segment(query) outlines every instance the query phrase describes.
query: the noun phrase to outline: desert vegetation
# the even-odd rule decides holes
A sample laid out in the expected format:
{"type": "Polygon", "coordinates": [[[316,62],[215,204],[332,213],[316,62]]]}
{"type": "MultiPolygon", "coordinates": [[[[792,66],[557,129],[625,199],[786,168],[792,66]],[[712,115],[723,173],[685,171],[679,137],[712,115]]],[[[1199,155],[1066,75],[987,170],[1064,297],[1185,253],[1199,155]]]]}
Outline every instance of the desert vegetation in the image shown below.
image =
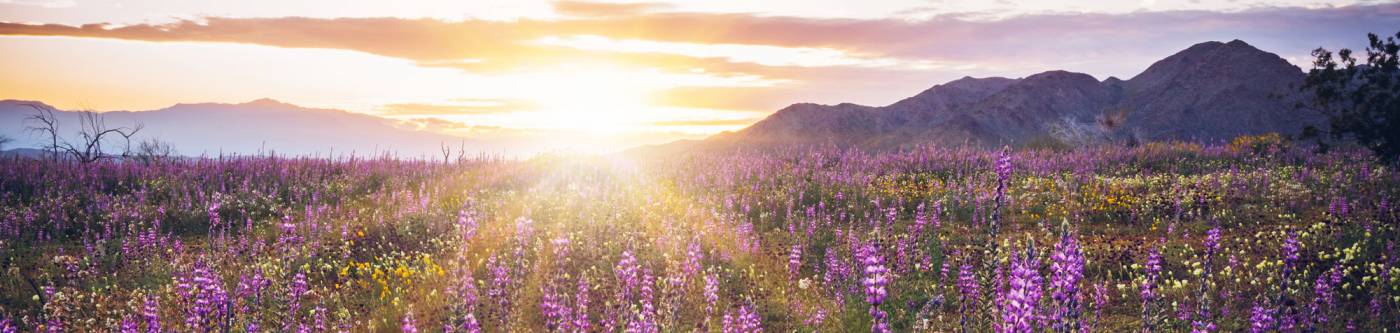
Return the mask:
{"type": "Polygon", "coordinates": [[[708,332],[870,331],[969,332],[1386,331],[1400,324],[1400,269],[1396,262],[1398,175],[1369,151],[1344,148],[1318,153],[1277,136],[1259,136],[1218,145],[1154,143],[1061,151],[922,148],[880,154],[830,148],[638,158],[544,156],[521,161],[491,158],[407,160],[377,156],[330,159],[259,156],[165,159],[153,164],[112,158],[93,161],[5,158],[0,167],[0,331],[241,332],[419,331],[708,332]]]}

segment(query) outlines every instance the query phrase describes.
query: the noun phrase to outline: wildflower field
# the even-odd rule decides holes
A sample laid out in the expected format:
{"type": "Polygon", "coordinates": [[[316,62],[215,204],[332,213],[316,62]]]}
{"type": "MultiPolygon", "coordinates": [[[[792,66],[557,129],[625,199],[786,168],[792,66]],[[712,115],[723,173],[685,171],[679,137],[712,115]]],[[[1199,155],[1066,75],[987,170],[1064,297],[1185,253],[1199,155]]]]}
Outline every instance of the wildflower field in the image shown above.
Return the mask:
{"type": "Polygon", "coordinates": [[[1261,332],[1385,332],[1400,326],[1400,270],[1396,245],[1400,174],[1365,151],[1339,150],[1323,154],[1280,144],[1238,143],[1231,145],[1154,144],[1059,151],[922,148],[887,154],[825,149],[671,156],[655,159],[608,157],[469,158],[451,162],[369,157],[329,159],[253,156],[138,162],[102,161],[88,164],[23,158],[0,159],[0,332],[956,332],[1261,332]]]}

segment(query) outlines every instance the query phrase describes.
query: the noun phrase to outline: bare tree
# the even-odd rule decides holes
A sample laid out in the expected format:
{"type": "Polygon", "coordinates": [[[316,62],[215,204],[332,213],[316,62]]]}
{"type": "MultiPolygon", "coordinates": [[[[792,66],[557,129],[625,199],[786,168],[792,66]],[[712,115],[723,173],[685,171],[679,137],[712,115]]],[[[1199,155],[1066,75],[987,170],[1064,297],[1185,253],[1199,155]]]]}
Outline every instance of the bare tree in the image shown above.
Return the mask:
{"type": "Polygon", "coordinates": [[[90,163],[108,157],[103,150],[103,144],[114,135],[124,139],[127,153],[130,149],[130,139],[145,127],[141,124],[137,124],[133,127],[119,127],[111,128],[106,125],[104,116],[94,111],[83,111],[78,114],[79,130],[76,134],[80,142],[71,142],[59,136],[59,122],[57,114],[53,108],[30,103],[30,107],[35,109],[36,113],[25,119],[33,123],[27,128],[32,132],[50,137],[49,149],[53,158],[57,160],[61,152],[66,153],[81,163],[90,163]]]}
{"type": "Polygon", "coordinates": [[[144,128],[143,124],[138,124],[134,127],[123,127],[109,128],[105,123],[105,117],[95,111],[80,111],[79,116],[80,129],[76,135],[82,140],[76,144],[64,140],[61,147],[81,163],[89,163],[105,158],[102,145],[110,135],[116,135],[125,138],[128,142],[131,137],[144,128]]]}
{"type": "Polygon", "coordinates": [[[4,135],[0,135],[0,151],[3,151],[5,145],[13,141],[13,139],[9,137],[4,135]]]}
{"type": "Polygon", "coordinates": [[[123,148],[122,157],[127,158],[131,157],[132,151],[132,137],[136,135],[140,130],[144,128],[144,124],[138,122],[133,130],[124,132],[117,132],[118,135],[122,137],[122,140],[124,144],[123,148]]]}
{"type": "Polygon", "coordinates": [[[450,158],[452,153],[452,147],[440,141],[440,151],[442,152],[444,159],[444,164],[451,164],[450,158]]]}
{"type": "Polygon", "coordinates": [[[462,140],[459,145],[457,153],[458,154],[457,161],[458,164],[464,163],[466,156],[465,144],[465,140],[462,140]]]}
{"type": "Polygon", "coordinates": [[[30,107],[35,110],[35,113],[25,118],[25,122],[30,123],[26,128],[29,132],[39,135],[49,136],[50,140],[49,146],[42,147],[49,151],[50,156],[53,160],[57,161],[60,155],[59,134],[59,122],[54,109],[47,106],[35,104],[26,104],[30,107]]]}
{"type": "Polygon", "coordinates": [[[162,162],[168,160],[177,154],[174,148],[167,142],[154,138],[148,138],[138,144],[133,156],[138,160],[147,165],[162,162]]]}

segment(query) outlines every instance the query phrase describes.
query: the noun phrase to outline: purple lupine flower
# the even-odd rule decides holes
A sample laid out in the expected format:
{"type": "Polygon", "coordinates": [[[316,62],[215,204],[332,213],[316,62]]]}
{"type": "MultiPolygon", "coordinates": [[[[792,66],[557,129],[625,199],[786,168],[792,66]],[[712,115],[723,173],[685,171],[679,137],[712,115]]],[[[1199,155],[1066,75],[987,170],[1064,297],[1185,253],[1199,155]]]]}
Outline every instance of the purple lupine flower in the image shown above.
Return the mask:
{"type": "Polygon", "coordinates": [[[575,332],[586,332],[590,331],[591,324],[588,316],[589,312],[589,295],[590,285],[585,277],[579,276],[577,291],[575,295],[574,309],[574,315],[572,327],[575,332]]]}
{"type": "Polygon", "coordinates": [[[513,287],[509,266],[499,260],[499,255],[496,256],[491,256],[488,260],[486,266],[492,278],[492,282],[487,291],[488,299],[493,302],[494,307],[493,312],[497,321],[503,324],[509,319],[509,311],[511,303],[510,291],[513,287]]]}
{"type": "Polygon", "coordinates": [[[1003,207],[1005,199],[1005,195],[1012,170],[1012,165],[1011,158],[1009,154],[1009,148],[1004,147],[1001,152],[995,164],[995,170],[997,177],[997,187],[994,196],[994,205],[988,229],[989,233],[990,245],[995,246],[995,239],[997,236],[1001,218],[1001,211],[1003,207]]]}
{"type": "Polygon", "coordinates": [[[0,333],[17,333],[17,328],[14,324],[11,319],[7,318],[0,318],[0,333]]]}
{"type": "Polygon", "coordinates": [[[826,310],[817,306],[813,311],[809,312],[807,317],[803,321],[804,324],[808,326],[815,327],[819,326],[824,323],[828,316],[826,310]]]}
{"type": "Polygon", "coordinates": [[[1381,298],[1377,297],[1373,297],[1369,303],[1368,309],[1372,317],[1379,317],[1382,312],[1382,307],[1381,298]]]}
{"type": "Polygon", "coordinates": [[[621,290],[621,297],[624,299],[630,299],[633,293],[637,291],[640,283],[638,280],[640,278],[639,274],[640,268],[639,264],[633,255],[630,250],[624,250],[620,255],[617,265],[614,270],[615,275],[620,284],[621,290]]]}
{"type": "Polygon", "coordinates": [[[1297,232],[1289,231],[1286,239],[1280,250],[1282,253],[1284,264],[1279,283],[1279,293],[1273,315],[1275,322],[1273,329],[1287,329],[1292,327],[1295,317],[1287,315],[1293,303],[1289,298],[1287,291],[1293,274],[1297,266],[1297,263],[1300,258],[1299,253],[1300,245],[1297,232]]]}
{"type": "Polygon", "coordinates": [[[1096,328],[1103,311],[1108,301],[1107,282],[1102,282],[1093,285],[1094,288],[1093,293],[1093,298],[1094,314],[1093,321],[1088,324],[1086,331],[1093,332],[1096,328]]]}
{"type": "Polygon", "coordinates": [[[571,253],[571,246],[572,244],[571,239],[566,236],[560,236],[550,240],[550,242],[554,251],[553,253],[556,264],[563,265],[567,262],[571,253]]]}
{"type": "Polygon", "coordinates": [[[915,214],[914,223],[910,225],[909,236],[916,239],[921,237],[923,233],[929,226],[929,218],[926,209],[926,203],[921,203],[916,207],[915,214]]]}
{"type": "MultiPolygon", "coordinates": [[[[256,312],[262,298],[262,291],[271,283],[263,275],[261,269],[254,269],[254,273],[250,276],[246,274],[240,277],[237,292],[238,296],[247,299],[243,302],[240,302],[237,312],[244,313],[252,313],[256,312]]],[[[249,332],[255,332],[259,331],[259,319],[255,317],[251,318],[244,329],[249,332]]]]}
{"type": "Polygon", "coordinates": [[[1328,209],[1329,214],[1339,221],[1340,221],[1348,215],[1350,208],[1347,199],[1343,197],[1335,197],[1331,202],[1328,209]]]}
{"type": "Polygon", "coordinates": [[[970,301],[976,301],[976,300],[980,294],[980,289],[972,266],[968,263],[964,263],[959,267],[958,281],[958,285],[960,289],[962,297],[970,301]]]}
{"type": "Polygon", "coordinates": [[[943,208],[941,202],[935,202],[932,211],[929,215],[931,221],[931,225],[933,229],[937,229],[941,227],[941,221],[940,216],[943,211],[943,208]]]}
{"type": "Polygon", "coordinates": [[[460,230],[462,238],[465,241],[472,239],[475,234],[478,225],[475,214],[467,209],[468,208],[464,207],[458,211],[457,225],[460,230]]]}
{"type": "Polygon", "coordinates": [[[148,294],[143,305],[142,316],[147,326],[146,333],[157,333],[162,332],[160,320],[159,305],[157,300],[148,294]]]}
{"type": "Polygon", "coordinates": [[[705,310],[707,318],[712,317],[714,313],[714,307],[718,300],[718,276],[714,273],[707,273],[704,277],[703,295],[706,301],[705,310]]]}
{"type": "Polygon", "coordinates": [[[1145,331],[1152,331],[1154,324],[1152,312],[1152,307],[1156,302],[1158,296],[1156,290],[1162,268],[1162,256],[1159,248],[1155,247],[1150,250],[1150,252],[1144,267],[1144,279],[1140,288],[1140,294],[1142,301],[1142,324],[1145,331]]]}
{"type": "Polygon", "coordinates": [[[848,282],[854,274],[853,269],[844,259],[833,250],[827,249],[825,256],[825,269],[823,273],[823,282],[826,287],[831,289],[836,297],[838,304],[844,304],[845,295],[852,291],[851,286],[848,282]]]}
{"type": "Polygon", "coordinates": [[[1285,274],[1290,273],[1296,266],[1297,262],[1299,259],[1299,248],[1300,246],[1297,233],[1295,232],[1289,232],[1288,237],[1282,247],[1281,250],[1285,265],[1285,274]]]}
{"type": "MultiPolygon", "coordinates": [[[[999,309],[1003,308],[1008,287],[1006,274],[1007,276],[1008,265],[999,265],[993,264],[994,266],[990,283],[986,287],[986,292],[991,294],[993,306],[999,309]]],[[[984,260],[984,263],[993,263],[993,260],[984,260]]],[[[1008,259],[1015,259],[1013,255],[1008,259]]],[[[997,327],[995,324],[993,327],[997,327]]]]}
{"type": "Polygon", "coordinates": [[[218,196],[217,192],[214,196],[215,199],[210,202],[207,209],[207,213],[209,218],[210,224],[209,226],[210,230],[215,230],[220,229],[222,222],[219,212],[221,204],[218,200],[218,196]]]}
{"type": "Polygon", "coordinates": [[[64,324],[62,320],[59,316],[50,316],[44,325],[48,333],[61,333],[66,332],[64,324]]]}
{"type": "Polygon", "coordinates": [[[737,309],[737,313],[732,312],[725,315],[723,320],[722,333],[762,333],[761,319],[749,304],[744,304],[737,309]]]}
{"type": "Polygon", "coordinates": [[[895,241],[895,265],[897,272],[903,274],[909,272],[910,268],[910,256],[908,252],[909,238],[900,238],[895,241]]]}
{"type": "Polygon", "coordinates": [[[1177,307],[1176,311],[1177,319],[1182,322],[1192,322],[1193,314],[1187,303],[1176,303],[1177,307]]]}
{"type": "Polygon", "coordinates": [[[320,332],[326,331],[326,323],[325,325],[327,309],[324,306],[318,305],[312,309],[313,313],[313,322],[312,327],[315,331],[320,332]]]}
{"type": "Polygon", "coordinates": [[[565,327],[564,320],[566,316],[564,312],[565,307],[562,303],[561,296],[557,294],[551,288],[547,288],[542,292],[540,306],[541,313],[545,320],[545,326],[547,330],[552,331],[560,330],[565,327]]]}
{"type": "Polygon", "coordinates": [[[1066,232],[1055,246],[1051,258],[1051,285],[1053,289],[1052,298],[1056,305],[1054,316],[1054,332],[1073,332],[1078,331],[1079,306],[1078,299],[1079,284],[1082,279],[1085,260],[1076,239],[1066,232]]]}
{"type": "Polygon", "coordinates": [[[802,248],[801,243],[794,243],[790,249],[788,261],[789,280],[796,280],[801,268],[802,248]]]}
{"type": "Polygon", "coordinates": [[[300,323],[298,319],[301,307],[301,303],[303,296],[307,293],[309,289],[305,273],[299,271],[293,278],[289,286],[288,303],[288,313],[291,321],[284,323],[283,330],[289,329],[292,325],[300,323]]]}
{"type": "Polygon", "coordinates": [[[458,308],[461,318],[461,322],[459,323],[460,331],[468,333],[479,333],[481,330],[480,324],[474,313],[478,303],[478,298],[476,285],[470,269],[461,268],[461,281],[460,285],[457,289],[457,294],[462,300],[461,304],[458,308]]]}
{"type": "Polygon", "coordinates": [[[1214,322],[1202,322],[1198,321],[1193,323],[1191,329],[1191,333],[1208,333],[1216,331],[1217,328],[1214,322]]]}
{"type": "MultiPolygon", "coordinates": [[[[541,309],[546,319],[546,327],[553,331],[569,331],[574,318],[573,308],[566,305],[568,298],[563,293],[564,284],[569,283],[561,276],[545,281],[542,294],[541,309]]],[[[571,240],[564,235],[551,240],[554,250],[554,260],[560,270],[565,270],[571,250],[571,240]]]]}
{"type": "Polygon", "coordinates": [[[458,331],[472,333],[479,333],[481,328],[475,312],[478,302],[477,288],[471,270],[463,266],[458,267],[460,274],[458,286],[452,290],[461,300],[461,304],[455,304],[452,308],[454,314],[458,317],[460,321],[456,323],[459,328],[446,330],[448,332],[453,332],[458,331]]]}
{"type": "Polygon", "coordinates": [[[1256,302],[1252,309],[1250,320],[1250,331],[1253,333],[1269,332],[1274,330],[1275,321],[1272,309],[1259,302],[1256,302]]]}
{"type": "Polygon", "coordinates": [[[1038,270],[1039,263],[1032,243],[1018,256],[1013,253],[1010,271],[1009,285],[1005,292],[1001,311],[1002,321],[1001,332],[1013,332],[1017,333],[1034,331],[1037,311],[1037,304],[1041,298],[1042,288],[1042,278],[1038,270]]]}
{"type": "Polygon", "coordinates": [[[1211,229],[1207,231],[1207,234],[1203,244],[1206,248],[1209,254],[1215,252],[1213,251],[1218,251],[1220,245],[1221,233],[1219,226],[1216,226],[1211,229]]]}
{"type": "Polygon", "coordinates": [[[517,218],[515,222],[516,232],[515,236],[523,243],[532,237],[534,233],[534,221],[530,217],[522,216],[517,218]]]}
{"type": "Polygon", "coordinates": [[[1200,332],[1213,332],[1216,326],[1213,320],[1214,316],[1210,309],[1210,298],[1211,294],[1208,288],[1213,272],[1213,258],[1220,248],[1221,228],[1217,225],[1208,230],[1203,244],[1206,250],[1204,258],[1204,264],[1200,278],[1198,295],[1199,299],[1196,320],[1192,322],[1192,329],[1193,333],[1200,332]]]}
{"type": "Polygon", "coordinates": [[[1343,275],[1340,267],[1334,267],[1319,275],[1314,284],[1314,290],[1315,296],[1310,309],[1310,316],[1312,319],[1312,331],[1318,331],[1320,326],[1327,324],[1329,321],[1326,310],[1336,307],[1335,296],[1335,288],[1340,285],[1343,275]]]}
{"type": "Polygon", "coordinates": [[[477,319],[473,313],[468,313],[464,316],[461,327],[463,333],[480,333],[481,329],[480,324],[477,319]]]}
{"type": "Polygon", "coordinates": [[[655,308],[653,304],[654,296],[654,287],[655,282],[652,273],[650,269],[643,269],[638,294],[638,298],[640,302],[639,309],[635,312],[636,318],[628,322],[625,331],[629,333],[655,333],[660,331],[657,325],[655,308]]]}
{"type": "Polygon", "coordinates": [[[862,281],[867,301],[870,305],[870,313],[873,319],[871,331],[877,333],[890,332],[885,312],[879,308],[887,296],[886,286],[889,282],[888,269],[884,266],[883,258],[871,241],[861,248],[863,258],[862,262],[864,266],[865,277],[862,281]]]}
{"type": "Polygon", "coordinates": [[[410,311],[405,313],[404,317],[402,319],[401,331],[405,333],[417,333],[416,322],[413,315],[412,311],[410,311]]]}
{"type": "Polygon", "coordinates": [[[217,323],[227,310],[224,305],[227,301],[227,295],[218,276],[214,274],[203,261],[195,262],[194,270],[186,276],[177,278],[177,292],[186,299],[190,300],[191,304],[185,309],[185,322],[188,328],[195,330],[213,328],[205,326],[211,322],[217,323]]]}
{"type": "Polygon", "coordinates": [[[698,274],[701,268],[701,262],[703,259],[703,254],[699,242],[692,240],[687,247],[686,256],[683,266],[683,271],[687,280],[698,274]]]}
{"type": "Polygon", "coordinates": [[[980,288],[971,264],[965,262],[959,267],[958,280],[958,285],[960,292],[960,322],[961,332],[968,332],[968,322],[970,311],[977,302],[980,294],[980,288]]]}
{"type": "Polygon", "coordinates": [[[1005,148],[1001,151],[995,164],[995,171],[999,181],[1006,181],[1010,176],[1012,172],[1012,162],[1011,157],[1009,154],[1009,148],[1005,148]]]}

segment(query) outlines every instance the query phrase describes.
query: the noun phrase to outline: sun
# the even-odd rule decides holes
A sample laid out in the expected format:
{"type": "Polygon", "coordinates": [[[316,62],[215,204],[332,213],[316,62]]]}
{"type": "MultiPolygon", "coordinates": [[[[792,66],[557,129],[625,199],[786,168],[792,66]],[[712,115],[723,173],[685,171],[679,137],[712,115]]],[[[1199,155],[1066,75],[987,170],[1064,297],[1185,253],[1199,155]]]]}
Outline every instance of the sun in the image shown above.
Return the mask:
{"type": "Polygon", "coordinates": [[[526,88],[530,93],[529,99],[537,107],[533,119],[539,126],[597,134],[616,134],[636,129],[645,124],[651,106],[646,103],[646,96],[655,90],[653,83],[648,82],[644,74],[632,69],[613,66],[583,65],[563,65],[556,69],[538,74],[531,79],[532,84],[526,88]]]}

